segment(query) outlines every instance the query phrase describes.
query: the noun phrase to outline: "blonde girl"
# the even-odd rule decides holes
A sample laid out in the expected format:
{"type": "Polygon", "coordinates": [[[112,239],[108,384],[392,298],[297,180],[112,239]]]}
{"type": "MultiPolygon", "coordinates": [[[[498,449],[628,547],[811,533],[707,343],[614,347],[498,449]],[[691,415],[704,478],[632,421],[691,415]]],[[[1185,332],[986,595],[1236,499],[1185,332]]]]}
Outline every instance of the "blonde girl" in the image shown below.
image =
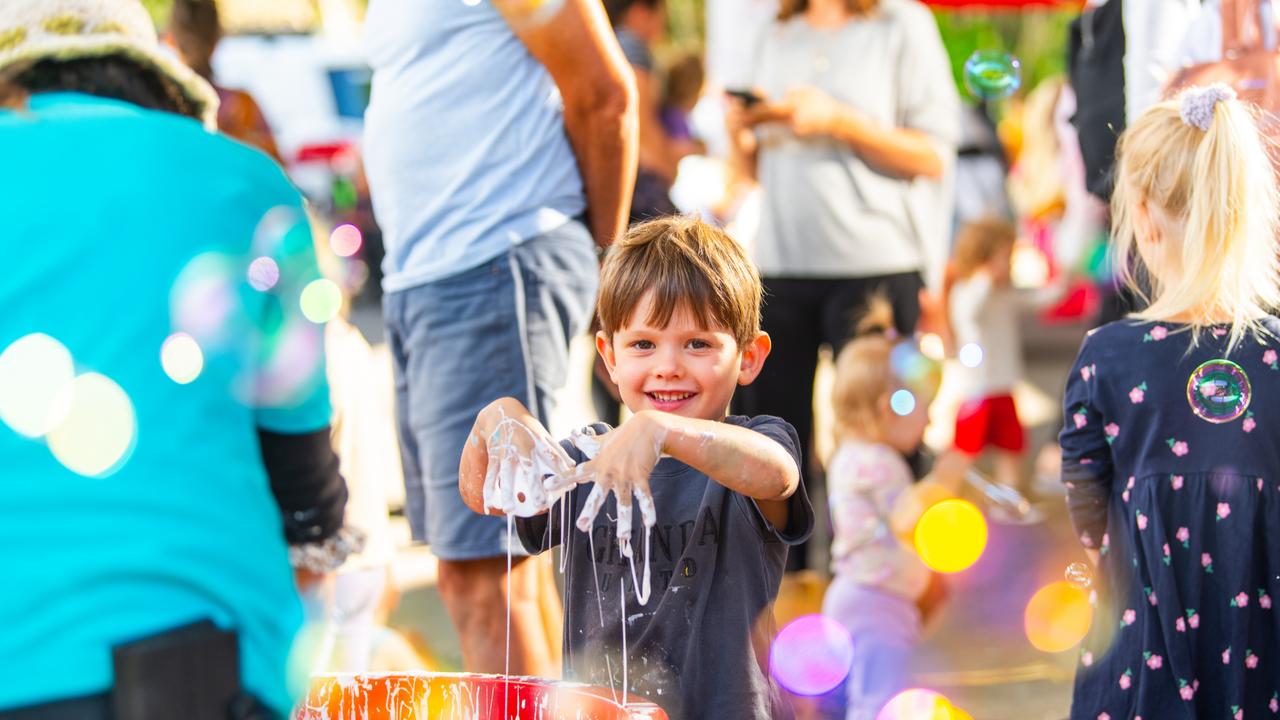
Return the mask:
{"type": "Polygon", "coordinates": [[[1150,286],[1147,309],[1097,329],[1086,338],[1067,383],[1061,439],[1070,513],[1081,542],[1096,566],[1092,597],[1098,605],[1091,635],[1082,647],[1071,716],[1073,720],[1144,717],[1166,719],[1271,717],[1280,712],[1280,622],[1272,608],[1280,574],[1280,483],[1280,368],[1272,310],[1277,307],[1276,185],[1268,155],[1252,114],[1225,85],[1194,89],[1148,110],[1121,136],[1113,205],[1119,268],[1136,293],[1150,286]]]}
{"type": "Polygon", "coordinates": [[[920,448],[938,370],[909,344],[894,341],[891,312],[885,299],[874,300],[856,338],[843,348],[837,359],[833,397],[838,445],[827,467],[830,508],[834,531],[832,554],[833,581],[824,598],[823,613],[848,627],[857,650],[847,684],[847,720],[874,720],[884,703],[909,685],[908,662],[921,633],[921,603],[931,585],[931,573],[908,547],[898,541],[898,510],[912,494],[913,474],[903,456],[920,448]]]}

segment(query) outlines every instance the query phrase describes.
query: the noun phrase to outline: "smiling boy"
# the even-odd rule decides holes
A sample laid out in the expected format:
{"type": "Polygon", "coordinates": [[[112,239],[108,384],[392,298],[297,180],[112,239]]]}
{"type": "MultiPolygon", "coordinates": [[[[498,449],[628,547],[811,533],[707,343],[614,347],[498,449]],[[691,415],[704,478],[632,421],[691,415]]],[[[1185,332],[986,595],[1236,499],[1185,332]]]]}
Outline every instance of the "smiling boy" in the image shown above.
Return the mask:
{"type": "MultiPolygon", "coordinates": [[[[620,649],[625,624],[628,690],[660,704],[672,718],[791,718],[792,711],[767,671],[767,647],[773,632],[771,605],[777,594],[789,545],[803,541],[812,529],[813,513],[800,481],[800,449],[794,428],[780,418],[726,416],[735,387],[753,382],[768,355],[771,341],[759,328],[760,280],[744,251],[724,233],[695,219],[672,217],[637,226],[612,247],[602,269],[598,311],[602,329],[596,336],[597,347],[632,416],[614,430],[596,425],[600,449],[591,460],[569,442],[562,445],[578,465],[566,475],[579,482],[549,513],[515,520],[522,543],[533,554],[564,543],[567,556],[564,653],[566,678],[606,687],[619,687],[624,674],[620,649]],[[590,522],[590,534],[561,530],[561,517],[575,518],[603,490],[613,496],[590,522]],[[647,539],[640,512],[618,533],[616,519],[629,517],[633,493],[644,509],[651,498],[656,522],[647,539]],[[642,605],[637,598],[636,581],[647,562],[654,594],[642,605]]],[[[548,443],[546,432],[518,401],[505,397],[481,412],[460,463],[461,493],[472,509],[484,513],[483,487],[490,456],[488,441],[504,418],[516,419],[548,443]]]]}

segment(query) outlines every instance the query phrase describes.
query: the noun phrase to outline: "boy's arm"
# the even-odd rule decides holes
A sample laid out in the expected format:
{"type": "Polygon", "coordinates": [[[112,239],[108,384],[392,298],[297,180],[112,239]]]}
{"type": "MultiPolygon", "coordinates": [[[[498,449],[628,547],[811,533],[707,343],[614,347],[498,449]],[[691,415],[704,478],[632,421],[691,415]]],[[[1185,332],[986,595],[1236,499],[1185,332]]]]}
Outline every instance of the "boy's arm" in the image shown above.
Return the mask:
{"type": "Polygon", "coordinates": [[[489,468],[490,450],[488,444],[495,430],[504,419],[511,419],[525,426],[547,443],[558,448],[557,443],[524,405],[514,398],[504,397],[492,402],[479,413],[463,449],[459,469],[459,490],[465,504],[476,513],[502,515],[501,511],[496,508],[486,508],[484,501],[484,487],[489,468]]]}
{"type": "Polygon", "coordinates": [[[753,429],[722,422],[691,418],[651,411],[643,411],[626,422],[623,427],[637,421],[650,428],[655,437],[660,437],[663,452],[695,468],[725,487],[755,500],[765,518],[776,528],[786,528],[788,524],[788,500],[797,489],[800,479],[800,471],[795,459],[779,442],[753,429]]]}

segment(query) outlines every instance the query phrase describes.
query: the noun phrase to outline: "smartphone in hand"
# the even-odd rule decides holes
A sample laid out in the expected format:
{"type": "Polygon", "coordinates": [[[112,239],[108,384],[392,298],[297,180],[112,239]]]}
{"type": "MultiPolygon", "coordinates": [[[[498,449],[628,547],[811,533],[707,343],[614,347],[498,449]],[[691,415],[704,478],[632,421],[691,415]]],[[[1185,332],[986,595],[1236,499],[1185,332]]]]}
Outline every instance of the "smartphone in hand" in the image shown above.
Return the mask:
{"type": "Polygon", "coordinates": [[[764,98],[752,90],[746,89],[730,89],[725,92],[730,96],[736,98],[743,102],[744,106],[748,108],[764,102],[764,98]]]}

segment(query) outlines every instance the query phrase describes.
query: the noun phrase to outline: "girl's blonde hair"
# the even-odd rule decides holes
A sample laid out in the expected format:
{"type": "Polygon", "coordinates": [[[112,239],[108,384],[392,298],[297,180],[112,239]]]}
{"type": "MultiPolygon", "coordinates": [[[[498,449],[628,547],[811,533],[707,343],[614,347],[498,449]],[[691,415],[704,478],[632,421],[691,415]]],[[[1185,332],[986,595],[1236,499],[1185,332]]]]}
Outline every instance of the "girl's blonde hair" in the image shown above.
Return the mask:
{"type": "Polygon", "coordinates": [[[993,258],[998,251],[1006,247],[1011,247],[1016,243],[1017,233],[1013,224],[1005,220],[994,218],[983,218],[965,224],[957,235],[953,251],[953,260],[952,264],[956,281],[970,277],[979,267],[993,258]]]}
{"type": "Polygon", "coordinates": [[[1150,304],[1132,316],[1149,321],[1185,318],[1192,329],[1192,343],[1216,320],[1232,322],[1228,348],[1234,348],[1247,334],[1266,335],[1261,319],[1280,306],[1280,274],[1277,267],[1277,188],[1267,144],[1259,132],[1252,111],[1235,98],[1214,103],[1206,132],[1183,121],[1180,99],[1158,104],[1149,109],[1121,136],[1117,146],[1117,180],[1112,200],[1116,264],[1125,283],[1150,304]],[[1163,247],[1163,255],[1178,264],[1177,271],[1161,276],[1146,266],[1137,250],[1134,208],[1142,202],[1158,210],[1183,229],[1181,247],[1163,247]],[[1138,276],[1150,283],[1149,297],[1138,276]]]}
{"type": "Polygon", "coordinates": [[[872,440],[879,440],[883,431],[881,399],[904,384],[893,367],[894,350],[902,341],[895,338],[892,305],[881,295],[874,295],[868,301],[868,311],[858,324],[854,338],[840,350],[835,363],[835,376],[832,398],[837,439],[852,434],[872,440]]]}

